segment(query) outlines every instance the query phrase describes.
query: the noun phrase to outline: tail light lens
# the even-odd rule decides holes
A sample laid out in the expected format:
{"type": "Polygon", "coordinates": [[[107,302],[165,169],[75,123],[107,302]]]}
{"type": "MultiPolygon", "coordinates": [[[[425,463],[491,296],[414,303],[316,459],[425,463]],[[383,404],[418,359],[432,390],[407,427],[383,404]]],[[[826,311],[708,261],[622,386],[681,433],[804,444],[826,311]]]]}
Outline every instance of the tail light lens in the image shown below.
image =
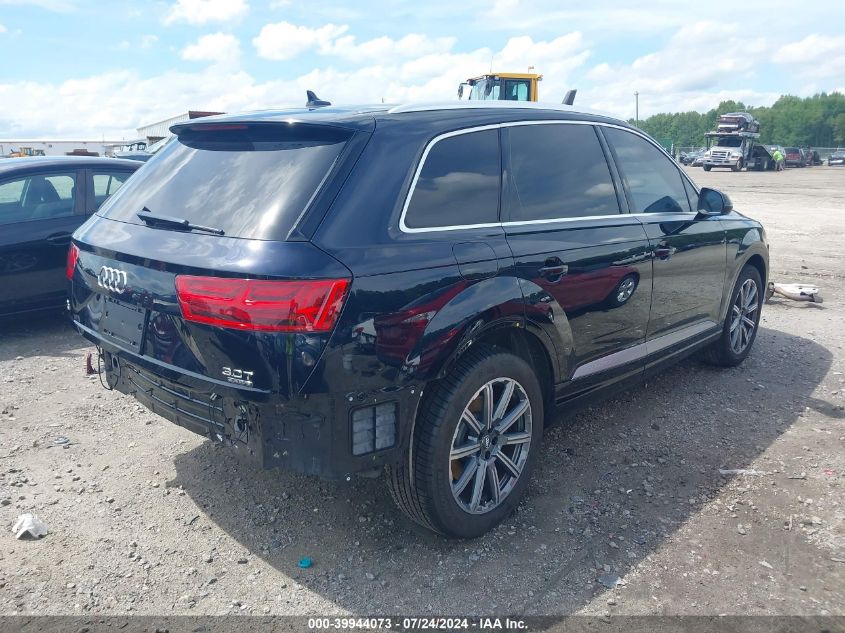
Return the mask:
{"type": "Polygon", "coordinates": [[[75,244],[71,244],[68,251],[66,263],[66,276],[68,280],[72,279],[79,255],[79,249],[75,244]]]}
{"type": "Polygon", "coordinates": [[[327,332],[332,330],[339,315],[348,290],[349,283],[348,279],[280,281],[189,276],[176,276],[176,290],[183,318],[188,321],[241,330],[281,332],[327,332]]]}

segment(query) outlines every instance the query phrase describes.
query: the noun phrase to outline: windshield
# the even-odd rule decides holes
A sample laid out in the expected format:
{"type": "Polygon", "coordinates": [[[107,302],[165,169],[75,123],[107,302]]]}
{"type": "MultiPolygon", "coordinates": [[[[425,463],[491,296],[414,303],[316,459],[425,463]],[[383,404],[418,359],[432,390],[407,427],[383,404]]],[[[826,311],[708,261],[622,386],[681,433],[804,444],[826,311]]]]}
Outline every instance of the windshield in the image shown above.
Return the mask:
{"type": "Polygon", "coordinates": [[[500,82],[486,79],[482,79],[477,81],[472,87],[469,99],[472,100],[498,100],[500,91],[500,82]]]}
{"type": "Polygon", "coordinates": [[[530,97],[530,81],[526,79],[480,79],[472,87],[469,99],[474,100],[499,100],[528,101],[530,97]]]}
{"type": "Polygon", "coordinates": [[[165,137],[154,143],[146,148],[146,151],[152,154],[154,154],[163,148],[167,142],[168,142],[174,137],[165,137]]]}
{"type": "Polygon", "coordinates": [[[228,236],[258,239],[285,239],[300,217],[331,170],[351,133],[334,127],[305,125],[238,125],[221,126],[198,125],[187,128],[159,151],[97,212],[110,219],[137,224],[142,223],[136,214],[146,208],[150,214],[186,220],[191,223],[219,228],[228,236]]]}
{"type": "Polygon", "coordinates": [[[741,147],[742,141],[738,138],[719,138],[715,146],[722,147],[741,147]]]}

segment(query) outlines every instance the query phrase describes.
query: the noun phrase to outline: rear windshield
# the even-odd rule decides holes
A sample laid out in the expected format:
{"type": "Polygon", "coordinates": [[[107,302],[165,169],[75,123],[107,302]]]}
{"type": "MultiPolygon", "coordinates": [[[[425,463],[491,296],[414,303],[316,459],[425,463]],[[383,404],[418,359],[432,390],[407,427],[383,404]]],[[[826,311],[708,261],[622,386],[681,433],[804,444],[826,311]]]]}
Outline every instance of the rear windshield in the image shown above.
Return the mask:
{"type": "Polygon", "coordinates": [[[174,142],[169,143],[144,165],[99,211],[99,215],[116,220],[138,224],[142,223],[136,214],[142,212],[188,221],[193,224],[221,229],[226,236],[257,239],[285,239],[304,212],[333,167],[352,132],[333,127],[298,124],[230,125],[211,126],[207,124],[195,126],[181,132],[174,142]]]}

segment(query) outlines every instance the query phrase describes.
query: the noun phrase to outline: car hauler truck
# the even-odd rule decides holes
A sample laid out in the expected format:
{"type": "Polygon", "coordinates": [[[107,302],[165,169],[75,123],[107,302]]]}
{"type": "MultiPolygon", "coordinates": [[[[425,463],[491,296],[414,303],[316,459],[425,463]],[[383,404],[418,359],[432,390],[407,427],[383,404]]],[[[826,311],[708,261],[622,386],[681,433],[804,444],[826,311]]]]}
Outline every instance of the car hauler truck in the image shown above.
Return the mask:
{"type": "Polygon", "coordinates": [[[719,117],[716,130],[705,134],[707,148],[703,156],[702,166],[705,171],[709,171],[714,167],[729,168],[733,171],[740,171],[744,168],[751,170],[774,170],[775,162],[768,149],[759,143],[759,122],[749,113],[728,113],[719,117]]]}

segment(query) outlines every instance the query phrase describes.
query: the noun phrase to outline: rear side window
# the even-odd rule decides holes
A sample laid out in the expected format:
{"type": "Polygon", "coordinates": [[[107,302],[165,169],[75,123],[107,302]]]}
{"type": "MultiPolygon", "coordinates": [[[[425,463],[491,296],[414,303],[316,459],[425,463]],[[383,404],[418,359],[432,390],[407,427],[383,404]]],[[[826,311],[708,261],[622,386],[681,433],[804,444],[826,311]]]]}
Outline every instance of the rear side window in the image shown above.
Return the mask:
{"type": "Polygon", "coordinates": [[[551,124],[509,127],[510,167],[511,179],[507,197],[508,221],[524,221],[557,219],[618,214],[620,212],[615,189],[605,156],[593,127],[588,125],[551,124]]]}
{"type": "Polygon", "coordinates": [[[108,197],[116,192],[130,176],[133,172],[99,172],[95,171],[93,174],[93,181],[95,201],[95,208],[99,208],[108,197]]]}
{"type": "Polygon", "coordinates": [[[691,212],[691,208],[680,173],[675,163],[649,142],[634,133],[615,128],[605,128],[604,133],[614,148],[618,159],[618,166],[632,200],[633,207],[632,212],[640,213],[691,212]]]}
{"type": "Polygon", "coordinates": [[[141,225],[136,213],[145,209],[151,214],[183,219],[190,222],[223,230],[226,236],[270,240],[286,238],[328,176],[350,136],[350,131],[325,125],[289,124],[199,124],[184,130],[154,156],[97,211],[101,216],[141,225]]]}
{"type": "Polygon", "coordinates": [[[431,146],[415,184],[404,218],[405,226],[409,228],[432,228],[493,223],[498,222],[500,171],[499,141],[497,129],[462,134],[442,139],[431,146]]]}

